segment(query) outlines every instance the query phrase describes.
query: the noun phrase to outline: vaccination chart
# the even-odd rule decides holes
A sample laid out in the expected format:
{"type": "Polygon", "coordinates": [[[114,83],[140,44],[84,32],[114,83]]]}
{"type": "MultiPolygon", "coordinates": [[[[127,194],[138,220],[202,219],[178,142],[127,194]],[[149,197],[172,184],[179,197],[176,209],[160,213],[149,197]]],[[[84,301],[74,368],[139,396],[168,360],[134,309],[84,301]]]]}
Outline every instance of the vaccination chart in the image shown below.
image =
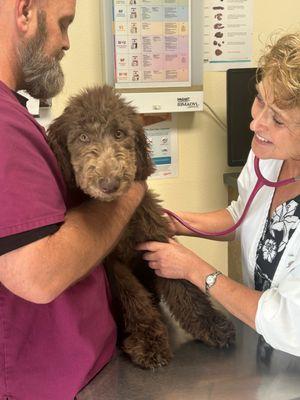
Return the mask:
{"type": "Polygon", "coordinates": [[[190,62],[191,32],[191,0],[113,0],[113,18],[115,70],[115,88],[159,87],[178,86],[190,86],[191,82],[190,62]]]}

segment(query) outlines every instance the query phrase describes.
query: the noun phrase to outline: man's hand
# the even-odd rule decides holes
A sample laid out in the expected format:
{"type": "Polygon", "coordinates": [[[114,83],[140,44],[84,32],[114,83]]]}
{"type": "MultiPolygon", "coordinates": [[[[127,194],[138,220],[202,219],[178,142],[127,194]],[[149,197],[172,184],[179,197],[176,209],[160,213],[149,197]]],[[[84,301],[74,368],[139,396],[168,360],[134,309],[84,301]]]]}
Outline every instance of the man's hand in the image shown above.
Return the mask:
{"type": "Polygon", "coordinates": [[[146,181],[134,181],[126,193],[127,195],[131,196],[135,196],[140,200],[139,203],[142,200],[145,194],[148,189],[148,186],[146,181]]]}

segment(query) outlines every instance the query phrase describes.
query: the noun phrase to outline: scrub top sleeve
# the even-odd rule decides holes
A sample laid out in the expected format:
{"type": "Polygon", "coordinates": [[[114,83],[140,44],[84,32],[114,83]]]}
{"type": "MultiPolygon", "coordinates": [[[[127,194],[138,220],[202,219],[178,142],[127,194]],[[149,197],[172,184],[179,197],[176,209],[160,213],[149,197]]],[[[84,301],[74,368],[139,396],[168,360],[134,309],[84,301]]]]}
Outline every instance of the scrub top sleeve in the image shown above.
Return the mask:
{"type": "Polygon", "coordinates": [[[41,130],[30,118],[15,109],[15,115],[4,115],[0,124],[0,185],[1,189],[0,204],[0,237],[5,237],[45,226],[63,222],[66,211],[64,195],[65,186],[54,155],[49,147],[41,130]]]}

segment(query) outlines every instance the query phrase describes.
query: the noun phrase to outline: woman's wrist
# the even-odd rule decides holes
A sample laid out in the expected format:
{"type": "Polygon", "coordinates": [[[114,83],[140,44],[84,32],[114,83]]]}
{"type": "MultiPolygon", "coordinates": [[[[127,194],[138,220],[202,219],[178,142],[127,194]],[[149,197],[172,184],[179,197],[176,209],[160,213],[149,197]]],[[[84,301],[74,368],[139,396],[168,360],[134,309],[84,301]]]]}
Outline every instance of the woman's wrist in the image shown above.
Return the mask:
{"type": "Polygon", "coordinates": [[[217,271],[214,267],[204,261],[200,258],[198,258],[198,262],[191,268],[188,279],[191,283],[198,287],[204,292],[205,292],[205,280],[208,275],[213,273],[217,271]]]}

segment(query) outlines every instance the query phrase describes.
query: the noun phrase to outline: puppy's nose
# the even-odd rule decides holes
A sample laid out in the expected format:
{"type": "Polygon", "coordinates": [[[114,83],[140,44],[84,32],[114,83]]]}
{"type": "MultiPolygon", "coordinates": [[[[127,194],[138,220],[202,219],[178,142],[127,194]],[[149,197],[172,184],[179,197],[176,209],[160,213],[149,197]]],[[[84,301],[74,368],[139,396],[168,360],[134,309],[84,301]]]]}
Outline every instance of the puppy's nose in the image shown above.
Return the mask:
{"type": "Polygon", "coordinates": [[[116,178],[102,178],[97,182],[99,182],[99,186],[104,193],[112,193],[116,191],[120,186],[120,180],[116,178]]]}

